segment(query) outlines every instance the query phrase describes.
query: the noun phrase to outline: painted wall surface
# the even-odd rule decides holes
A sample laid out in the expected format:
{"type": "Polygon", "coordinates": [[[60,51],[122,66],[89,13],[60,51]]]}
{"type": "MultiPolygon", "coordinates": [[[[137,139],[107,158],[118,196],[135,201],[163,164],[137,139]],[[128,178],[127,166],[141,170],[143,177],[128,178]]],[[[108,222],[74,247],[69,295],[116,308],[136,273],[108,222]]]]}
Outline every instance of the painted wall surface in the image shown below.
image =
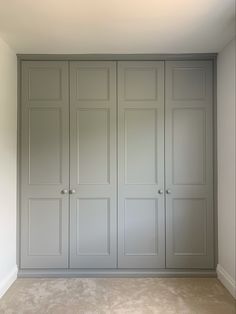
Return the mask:
{"type": "Polygon", "coordinates": [[[218,134],[218,241],[219,251],[218,272],[218,276],[231,292],[234,296],[236,292],[235,280],[236,282],[236,236],[235,225],[236,221],[235,184],[235,57],[235,38],[219,53],[217,65],[217,98],[218,134]]]}
{"type": "Polygon", "coordinates": [[[17,146],[17,60],[14,51],[10,49],[8,45],[0,38],[0,297],[14,280],[17,272],[16,265],[16,176],[17,146]]]}
{"type": "Polygon", "coordinates": [[[126,1],[114,0],[85,1],[81,0],[60,0],[32,1],[28,0],[12,1],[2,1],[0,3],[0,26],[5,40],[19,53],[54,54],[113,53],[129,53],[200,53],[219,52],[235,35],[235,0],[165,0],[161,1],[153,0],[130,0],[126,1]]]}

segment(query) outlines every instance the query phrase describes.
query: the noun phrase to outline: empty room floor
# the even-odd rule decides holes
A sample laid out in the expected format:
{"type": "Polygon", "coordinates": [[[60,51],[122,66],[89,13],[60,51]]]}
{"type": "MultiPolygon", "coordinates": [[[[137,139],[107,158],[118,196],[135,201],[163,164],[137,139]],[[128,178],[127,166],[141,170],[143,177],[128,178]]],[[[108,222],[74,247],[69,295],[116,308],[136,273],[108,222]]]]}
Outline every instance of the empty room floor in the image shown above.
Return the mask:
{"type": "Polygon", "coordinates": [[[174,313],[187,314],[236,314],[236,304],[234,300],[231,296],[216,278],[95,278],[86,278],[34,279],[18,279],[12,286],[0,301],[0,314],[31,314],[36,313],[69,314],[82,313],[86,314],[101,313],[153,313],[170,314],[174,313]]]}

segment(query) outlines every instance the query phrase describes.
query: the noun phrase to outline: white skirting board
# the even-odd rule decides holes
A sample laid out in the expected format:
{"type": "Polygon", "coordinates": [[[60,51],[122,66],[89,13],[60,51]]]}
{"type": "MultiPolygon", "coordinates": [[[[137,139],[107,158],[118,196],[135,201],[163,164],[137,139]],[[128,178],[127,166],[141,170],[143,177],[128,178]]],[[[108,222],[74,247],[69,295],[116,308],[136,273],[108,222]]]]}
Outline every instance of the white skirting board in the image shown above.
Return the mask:
{"type": "Polygon", "coordinates": [[[5,277],[0,283],[0,298],[1,298],[14,282],[17,278],[18,269],[16,265],[5,277]]]}
{"type": "Polygon", "coordinates": [[[225,287],[231,294],[236,300],[236,282],[225,270],[222,266],[218,264],[217,267],[217,276],[218,278],[225,287]]]}

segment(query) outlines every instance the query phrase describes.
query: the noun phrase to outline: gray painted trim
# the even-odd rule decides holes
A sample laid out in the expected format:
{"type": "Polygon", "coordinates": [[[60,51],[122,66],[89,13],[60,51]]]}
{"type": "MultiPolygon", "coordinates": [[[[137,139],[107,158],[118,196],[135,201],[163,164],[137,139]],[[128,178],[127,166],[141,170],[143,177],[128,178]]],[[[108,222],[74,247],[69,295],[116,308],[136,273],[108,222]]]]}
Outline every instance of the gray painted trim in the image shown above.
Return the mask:
{"type": "Polygon", "coordinates": [[[21,151],[21,144],[20,146],[21,140],[21,63],[19,58],[17,55],[17,181],[16,179],[17,185],[17,190],[16,211],[16,262],[18,269],[20,268],[20,249],[21,251],[20,242],[21,244],[20,229],[21,218],[20,211],[20,200],[21,202],[20,194],[21,196],[20,189],[21,170],[20,166],[21,158],[20,159],[21,151]]]}
{"type": "Polygon", "coordinates": [[[44,60],[64,61],[66,60],[87,61],[136,61],[140,61],[144,60],[153,61],[157,61],[180,60],[211,60],[217,57],[217,53],[197,53],[193,54],[17,54],[18,60],[32,60],[37,61],[44,60]]]}
{"type": "MultiPolygon", "coordinates": [[[[162,60],[166,61],[171,60],[213,60],[213,77],[214,81],[213,86],[213,114],[214,112],[213,123],[214,149],[213,147],[214,167],[213,173],[214,181],[214,229],[215,251],[215,267],[217,266],[218,260],[218,195],[217,188],[218,184],[217,173],[217,57],[217,53],[204,54],[198,53],[196,54],[118,54],[90,54],[86,55],[82,54],[65,55],[59,54],[17,54],[17,205],[16,242],[16,247],[17,251],[16,256],[16,262],[19,270],[18,277],[34,277],[38,272],[37,270],[33,271],[20,270],[20,201],[20,180],[21,176],[20,171],[20,158],[21,120],[21,61],[30,60],[69,60],[112,60],[116,61],[127,60],[162,60]]],[[[54,270],[43,271],[46,277],[54,274],[54,270]]],[[[182,271],[183,274],[189,274],[189,276],[195,276],[192,274],[201,274],[195,271],[186,272],[182,271]]],[[[71,277],[73,272],[65,271],[57,272],[59,277],[69,272],[71,277]]],[[[205,271],[206,277],[210,276],[212,274],[216,275],[216,271],[205,271]]],[[[177,273],[169,271],[164,271],[165,274],[170,273],[169,277],[173,276],[177,273]]],[[[139,272],[135,271],[140,278],[144,272],[143,271],[139,272]]],[[[163,273],[159,269],[155,274],[163,273]]],[[[93,269],[87,273],[93,273],[93,269]]],[[[75,272],[74,273],[79,274],[79,272],[75,272]]]]}
{"type": "Polygon", "coordinates": [[[217,267],[218,261],[218,165],[217,144],[217,58],[214,58],[213,63],[213,195],[214,217],[214,266],[217,267]]]}
{"type": "Polygon", "coordinates": [[[61,277],[69,278],[72,277],[93,277],[91,278],[98,277],[130,277],[158,277],[162,278],[175,277],[216,277],[216,271],[204,270],[168,270],[164,269],[152,270],[141,269],[131,270],[130,269],[126,270],[111,269],[107,270],[106,269],[102,270],[91,269],[91,270],[86,269],[76,270],[63,270],[47,269],[43,270],[41,269],[37,270],[34,269],[30,270],[19,270],[18,274],[18,278],[25,278],[36,277],[41,278],[56,277],[54,278],[61,277]]]}

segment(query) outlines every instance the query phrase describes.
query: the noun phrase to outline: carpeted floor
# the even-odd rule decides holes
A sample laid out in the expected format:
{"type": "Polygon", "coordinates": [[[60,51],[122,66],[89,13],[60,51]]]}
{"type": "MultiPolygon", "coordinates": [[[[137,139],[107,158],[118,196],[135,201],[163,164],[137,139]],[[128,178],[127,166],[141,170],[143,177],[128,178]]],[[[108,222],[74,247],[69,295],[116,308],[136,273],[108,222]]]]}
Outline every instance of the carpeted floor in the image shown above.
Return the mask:
{"type": "Polygon", "coordinates": [[[177,313],[182,314],[236,314],[236,305],[234,300],[217,279],[213,278],[99,278],[95,279],[91,278],[78,278],[66,279],[62,278],[60,279],[18,279],[3,297],[0,301],[0,314],[44,314],[48,313],[57,314],[72,314],[117,313],[121,314],[125,313],[140,314],[152,313],[169,314],[177,313]]]}

